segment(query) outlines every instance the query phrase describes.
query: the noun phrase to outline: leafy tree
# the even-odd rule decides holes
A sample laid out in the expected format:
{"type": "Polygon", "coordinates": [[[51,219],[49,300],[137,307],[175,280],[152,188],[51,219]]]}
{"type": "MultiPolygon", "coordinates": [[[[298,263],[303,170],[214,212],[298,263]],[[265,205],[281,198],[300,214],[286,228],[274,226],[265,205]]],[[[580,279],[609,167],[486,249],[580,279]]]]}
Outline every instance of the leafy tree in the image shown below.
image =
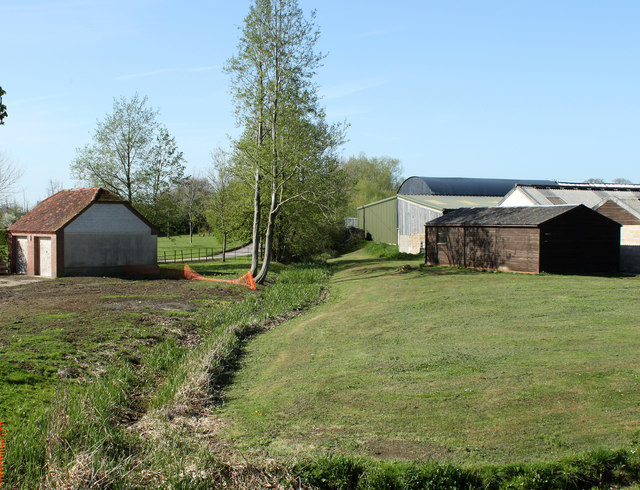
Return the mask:
{"type": "Polygon", "coordinates": [[[0,125],[4,125],[4,119],[8,116],[7,112],[6,107],[2,102],[2,96],[6,94],[6,92],[0,86],[0,125]]]}
{"type": "Polygon", "coordinates": [[[589,178],[585,180],[585,183],[599,184],[603,184],[605,183],[603,179],[599,178],[589,178]]]}
{"type": "Polygon", "coordinates": [[[350,157],[344,164],[345,171],[353,187],[350,191],[348,213],[354,217],[357,207],[395,195],[402,182],[402,167],[398,159],[387,157],[367,157],[363,152],[357,156],[350,157]]]}
{"type": "Polygon", "coordinates": [[[229,154],[222,149],[212,153],[212,168],[209,173],[209,179],[211,191],[211,196],[208,201],[206,212],[207,221],[216,236],[220,238],[223,243],[222,257],[223,263],[226,259],[227,239],[240,236],[242,230],[247,223],[249,216],[251,204],[247,200],[248,195],[246,186],[233,172],[233,168],[229,154]]]}
{"type": "Polygon", "coordinates": [[[254,243],[252,272],[257,273],[257,262],[263,189],[269,198],[264,229],[264,253],[262,266],[256,277],[256,282],[263,282],[268,272],[272,258],[277,217],[292,203],[304,201],[328,212],[325,193],[331,196],[340,186],[334,184],[340,177],[336,149],[344,140],[344,126],[326,124],[324,111],[318,105],[317,89],[312,79],[323,57],[314,50],[319,34],[314,26],[315,12],[306,20],[296,0],[254,0],[246,17],[237,55],[228,61],[227,70],[232,74],[234,99],[239,122],[244,128],[243,136],[236,142],[236,148],[253,174],[254,206],[254,243]]]}
{"type": "Polygon", "coordinates": [[[183,164],[184,160],[182,152],[178,150],[175,140],[164,127],[158,127],[155,143],[151,150],[151,157],[146,170],[145,180],[147,184],[144,193],[143,199],[146,210],[145,214],[153,223],[157,222],[161,213],[166,207],[166,198],[173,187],[183,183],[185,166],[183,164]]]}
{"type": "Polygon", "coordinates": [[[193,243],[193,231],[195,226],[201,222],[206,222],[206,218],[204,217],[205,201],[207,195],[210,191],[209,184],[206,179],[204,179],[199,176],[189,176],[180,184],[176,188],[177,201],[182,211],[188,217],[190,243],[193,243]]]}
{"type": "Polygon", "coordinates": [[[182,153],[177,150],[175,140],[157,121],[158,111],[147,106],[147,96],[141,98],[137,93],[130,100],[123,97],[114,100],[112,113],[106,115],[104,119],[98,122],[90,144],[77,150],[77,155],[71,165],[71,171],[73,178],[86,183],[104,187],[124,197],[152,218],[158,215],[157,205],[160,194],[167,191],[171,184],[178,182],[182,178],[184,170],[182,153]]]}

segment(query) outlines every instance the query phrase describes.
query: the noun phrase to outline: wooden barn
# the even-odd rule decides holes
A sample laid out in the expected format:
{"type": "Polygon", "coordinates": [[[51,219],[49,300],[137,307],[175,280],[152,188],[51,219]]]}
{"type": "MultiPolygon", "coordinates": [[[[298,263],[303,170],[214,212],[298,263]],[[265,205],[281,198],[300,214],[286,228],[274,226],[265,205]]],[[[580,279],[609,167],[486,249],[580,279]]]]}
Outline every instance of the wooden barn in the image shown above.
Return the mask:
{"type": "Polygon", "coordinates": [[[619,271],[620,235],[620,224],[583,205],[471,208],[453,210],[427,223],[425,235],[426,249],[425,263],[432,265],[443,265],[518,272],[538,273],[543,271],[554,273],[614,273],[619,271]]]}
{"type": "Polygon", "coordinates": [[[35,208],[8,228],[8,239],[11,269],[13,273],[55,277],[65,275],[104,275],[123,274],[125,267],[157,266],[157,230],[127,202],[118,196],[102,188],[81,188],[61,191],[38,204],[35,208]]]}
{"type": "Polygon", "coordinates": [[[516,185],[498,205],[505,207],[560,204],[583,204],[620,223],[621,227],[620,267],[622,271],[640,273],[640,185],[633,184],[559,183],[554,185],[516,185]]]}

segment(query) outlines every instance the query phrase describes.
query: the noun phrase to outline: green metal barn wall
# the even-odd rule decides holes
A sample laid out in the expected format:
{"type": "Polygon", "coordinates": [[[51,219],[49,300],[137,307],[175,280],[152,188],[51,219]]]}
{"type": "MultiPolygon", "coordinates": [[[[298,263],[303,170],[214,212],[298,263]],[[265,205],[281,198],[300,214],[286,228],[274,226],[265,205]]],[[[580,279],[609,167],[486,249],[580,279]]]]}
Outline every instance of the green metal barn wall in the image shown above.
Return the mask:
{"type": "Polygon", "coordinates": [[[397,245],[398,236],[397,225],[398,221],[397,216],[397,197],[387,199],[358,208],[358,227],[365,230],[366,233],[370,233],[374,241],[397,245]]]}

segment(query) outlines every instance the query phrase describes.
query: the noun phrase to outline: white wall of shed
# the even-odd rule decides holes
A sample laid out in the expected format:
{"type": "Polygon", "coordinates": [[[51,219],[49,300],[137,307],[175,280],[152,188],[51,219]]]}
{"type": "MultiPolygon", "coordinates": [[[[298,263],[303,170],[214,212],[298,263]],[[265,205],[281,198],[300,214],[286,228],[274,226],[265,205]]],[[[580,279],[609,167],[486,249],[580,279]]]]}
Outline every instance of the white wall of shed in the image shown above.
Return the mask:
{"type": "Polygon", "coordinates": [[[157,236],[152,234],[151,228],[127,207],[123,204],[105,203],[95,203],[86,210],[64,229],[64,268],[65,274],[97,272],[101,268],[105,269],[127,265],[155,265],[157,261],[157,236]]]}
{"type": "Polygon", "coordinates": [[[424,252],[425,232],[408,235],[398,235],[398,242],[399,252],[403,253],[416,254],[424,252]]]}
{"type": "Polygon", "coordinates": [[[640,273],[640,225],[622,225],[621,230],[620,266],[623,272],[627,272],[640,273]]]}
{"type": "Polygon", "coordinates": [[[157,236],[150,233],[69,233],[65,232],[64,241],[64,266],[65,274],[74,272],[74,269],[88,270],[98,268],[106,268],[127,265],[155,265],[157,261],[157,236]]]}
{"type": "Polygon", "coordinates": [[[504,201],[499,204],[500,207],[506,207],[529,206],[538,204],[535,202],[520,189],[516,188],[511,194],[505,197],[504,201]]]}
{"type": "Polygon", "coordinates": [[[441,211],[436,210],[402,199],[398,196],[398,236],[409,235],[422,233],[424,236],[425,223],[443,215],[441,211]]]}
{"type": "Polygon", "coordinates": [[[86,210],[65,228],[65,235],[72,233],[114,233],[151,232],[151,228],[127,207],[123,204],[115,203],[95,203],[86,210]]]}

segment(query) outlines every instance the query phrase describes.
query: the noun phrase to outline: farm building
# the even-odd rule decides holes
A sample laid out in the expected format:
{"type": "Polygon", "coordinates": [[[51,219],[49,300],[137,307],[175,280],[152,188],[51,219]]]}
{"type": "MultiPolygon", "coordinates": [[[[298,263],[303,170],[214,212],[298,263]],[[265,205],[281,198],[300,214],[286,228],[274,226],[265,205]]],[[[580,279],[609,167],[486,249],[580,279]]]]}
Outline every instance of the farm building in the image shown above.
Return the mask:
{"type": "Polygon", "coordinates": [[[583,205],[554,205],[548,206],[475,208],[459,209],[449,212],[425,225],[426,263],[433,265],[444,265],[519,272],[538,273],[542,271],[556,273],[613,273],[619,271],[620,224],[583,205]]]}
{"type": "Polygon", "coordinates": [[[362,206],[358,208],[358,227],[364,230],[375,241],[398,245],[401,252],[410,253],[421,253],[424,246],[424,223],[442,215],[444,210],[464,207],[487,206],[495,206],[517,183],[530,184],[551,185],[553,181],[471,178],[414,177],[407,178],[400,186],[396,196],[362,206]]]}
{"type": "Polygon", "coordinates": [[[561,204],[582,204],[616,221],[622,225],[620,232],[621,245],[620,250],[620,267],[623,272],[640,272],[640,185],[600,184],[576,183],[559,183],[551,186],[529,185],[518,185],[508,193],[499,205],[504,206],[523,206],[561,204]]]}
{"type": "Polygon", "coordinates": [[[11,272],[15,273],[53,277],[65,275],[102,275],[121,274],[126,266],[155,266],[157,262],[157,230],[127,202],[118,196],[102,188],[81,188],[61,191],[41,202],[31,211],[8,228],[8,238],[10,253],[11,272]]]}

